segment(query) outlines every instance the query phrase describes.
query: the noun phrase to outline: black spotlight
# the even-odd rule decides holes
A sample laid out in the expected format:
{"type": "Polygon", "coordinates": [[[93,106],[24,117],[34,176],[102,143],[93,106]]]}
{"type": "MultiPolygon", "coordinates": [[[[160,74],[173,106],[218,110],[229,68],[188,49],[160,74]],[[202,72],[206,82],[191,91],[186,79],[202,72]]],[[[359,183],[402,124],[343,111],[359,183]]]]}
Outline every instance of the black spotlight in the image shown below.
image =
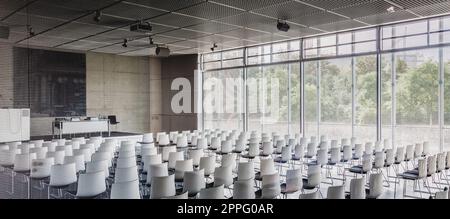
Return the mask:
{"type": "Polygon", "coordinates": [[[216,43],[215,44],[214,42],[213,47],[211,47],[211,51],[214,51],[216,47],[217,48],[218,47],[216,43]]]}
{"type": "Polygon", "coordinates": [[[124,39],[123,42],[122,47],[127,47],[127,41],[128,43],[127,39],[124,39]]]}
{"type": "Polygon", "coordinates": [[[290,27],[285,21],[284,23],[279,21],[278,19],[277,25],[277,29],[280,31],[287,32],[290,28],[290,27]]]}
{"type": "Polygon", "coordinates": [[[35,33],[32,27],[30,26],[28,26],[28,32],[30,36],[34,36],[35,34],[35,33]]]}
{"type": "Polygon", "coordinates": [[[99,21],[100,23],[102,13],[100,12],[102,11],[97,10],[95,13],[95,15],[93,19],[94,19],[94,21],[98,23],[99,21]]]}
{"type": "Polygon", "coordinates": [[[149,37],[150,46],[151,45],[155,44],[154,43],[152,37],[149,37]]]}

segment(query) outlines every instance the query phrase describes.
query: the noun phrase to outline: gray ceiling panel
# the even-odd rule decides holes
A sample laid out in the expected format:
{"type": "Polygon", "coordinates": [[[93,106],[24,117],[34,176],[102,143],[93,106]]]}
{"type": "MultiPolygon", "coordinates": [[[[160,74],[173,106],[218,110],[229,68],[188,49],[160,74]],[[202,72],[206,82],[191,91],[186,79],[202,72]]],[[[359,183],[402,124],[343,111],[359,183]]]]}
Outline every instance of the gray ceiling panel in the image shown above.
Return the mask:
{"type": "Polygon", "coordinates": [[[424,6],[413,8],[409,9],[413,12],[422,16],[431,16],[441,14],[450,13],[450,1],[446,1],[448,2],[444,2],[436,4],[424,6]]]}
{"type": "Polygon", "coordinates": [[[27,4],[28,0],[1,0],[0,3],[0,20],[6,16],[19,9],[27,4]]]}
{"type": "Polygon", "coordinates": [[[59,6],[69,8],[86,11],[86,12],[99,9],[105,7],[114,3],[118,1],[116,0],[39,0],[40,2],[44,2],[49,4],[53,4],[59,6]]]}
{"type": "Polygon", "coordinates": [[[4,23],[11,25],[11,30],[14,30],[23,32],[27,32],[26,27],[27,24],[31,25],[32,28],[35,33],[38,33],[54,27],[63,23],[65,22],[62,20],[53,19],[44,17],[31,15],[27,16],[26,14],[20,13],[16,13],[4,20],[4,23]]]}
{"type": "Polygon", "coordinates": [[[410,19],[418,17],[406,11],[396,11],[398,12],[391,13],[387,13],[359,18],[356,20],[359,20],[372,25],[393,22],[410,19]]]}
{"type": "Polygon", "coordinates": [[[77,39],[82,38],[105,31],[110,29],[97,25],[92,25],[73,22],[72,23],[65,25],[44,33],[44,35],[48,36],[57,37],[62,37],[72,39],[77,39]]]}
{"type": "Polygon", "coordinates": [[[122,27],[136,22],[134,19],[130,19],[115,17],[109,15],[103,14],[101,17],[99,22],[96,22],[94,19],[94,14],[87,16],[77,20],[79,22],[104,26],[114,28],[122,27]]]}
{"type": "Polygon", "coordinates": [[[282,4],[275,5],[253,11],[253,12],[264,15],[285,20],[288,20],[292,18],[297,17],[304,16],[320,12],[321,10],[318,9],[298,2],[293,1],[289,1],[282,4]]]}
{"type": "Polygon", "coordinates": [[[195,31],[184,29],[176,29],[178,30],[168,31],[170,32],[165,32],[164,35],[169,36],[175,37],[188,39],[197,38],[208,35],[207,33],[203,33],[195,31]]]}
{"type": "Polygon", "coordinates": [[[166,12],[161,10],[149,8],[147,7],[142,7],[131,4],[125,3],[127,2],[123,2],[118,4],[104,10],[103,13],[108,14],[116,16],[123,17],[135,20],[141,20],[150,18],[163,14],[168,12],[166,12]]]}
{"type": "Polygon", "coordinates": [[[193,30],[210,33],[219,33],[232,30],[237,28],[239,28],[233,25],[225,24],[212,21],[207,21],[203,23],[193,26],[191,26],[188,28],[187,29],[193,30]]]}
{"type": "Polygon", "coordinates": [[[193,5],[200,4],[206,1],[202,0],[128,0],[126,1],[130,2],[151,7],[161,9],[168,11],[173,11],[188,7],[193,5]]]}
{"type": "Polygon", "coordinates": [[[195,38],[195,41],[207,42],[211,44],[214,43],[222,44],[223,43],[227,42],[234,41],[239,38],[215,34],[214,35],[210,35],[198,38],[195,38]]]}
{"type": "Polygon", "coordinates": [[[84,40],[80,40],[78,41],[77,41],[60,46],[57,48],[70,49],[85,50],[89,50],[90,48],[94,48],[104,46],[108,44],[104,42],[99,42],[84,40]]]}
{"type": "Polygon", "coordinates": [[[348,7],[355,6],[361,4],[362,4],[373,1],[374,0],[299,0],[302,2],[310,4],[327,10],[331,10],[348,7]]]}
{"type": "Polygon", "coordinates": [[[394,7],[395,10],[400,10],[400,8],[398,8],[387,2],[382,0],[376,0],[378,1],[373,1],[361,4],[359,4],[353,7],[347,7],[334,10],[334,12],[338,13],[351,18],[355,18],[368,16],[387,12],[387,8],[394,7]]]}
{"type": "Polygon", "coordinates": [[[391,1],[396,4],[397,4],[406,9],[416,8],[417,7],[421,7],[429,5],[438,4],[442,3],[449,2],[448,0],[389,0],[391,1]]]}
{"type": "Polygon", "coordinates": [[[315,26],[313,27],[316,28],[327,31],[332,32],[344,29],[351,29],[358,28],[366,26],[366,25],[356,21],[352,20],[346,20],[342,21],[326,24],[315,26]]]}
{"type": "Polygon", "coordinates": [[[115,44],[113,45],[107,46],[105,47],[92,50],[94,52],[98,52],[109,53],[116,54],[123,53],[139,49],[139,47],[131,47],[133,46],[124,47],[120,44],[115,44]]]}
{"type": "Polygon", "coordinates": [[[187,47],[193,48],[209,46],[211,47],[212,45],[212,43],[206,42],[197,41],[189,40],[183,40],[185,41],[181,41],[174,43],[172,43],[173,45],[187,47]]]}
{"type": "Polygon", "coordinates": [[[291,19],[290,20],[290,21],[307,26],[313,26],[318,25],[335,22],[339,21],[346,20],[346,18],[338,15],[326,12],[323,12],[319,13],[307,16],[303,16],[291,19]]]}
{"type": "Polygon", "coordinates": [[[248,39],[248,38],[260,36],[261,35],[266,33],[258,31],[248,29],[240,28],[238,29],[221,33],[221,35],[229,36],[238,38],[243,39],[248,39]]]}
{"type": "Polygon", "coordinates": [[[169,13],[171,14],[164,15],[150,20],[150,22],[154,22],[160,24],[172,26],[177,27],[182,27],[194,25],[204,23],[205,21],[204,19],[196,18],[180,14],[179,14],[169,13]]]}
{"type": "Polygon", "coordinates": [[[206,3],[201,4],[181,10],[180,10],[176,12],[188,15],[207,19],[217,19],[234,15],[242,12],[244,11],[240,10],[221,5],[208,2],[204,2],[206,3]]]}
{"type": "Polygon", "coordinates": [[[279,4],[281,3],[291,1],[289,0],[212,0],[215,2],[220,3],[225,5],[229,5],[233,7],[245,10],[253,10],[279,4]]]}

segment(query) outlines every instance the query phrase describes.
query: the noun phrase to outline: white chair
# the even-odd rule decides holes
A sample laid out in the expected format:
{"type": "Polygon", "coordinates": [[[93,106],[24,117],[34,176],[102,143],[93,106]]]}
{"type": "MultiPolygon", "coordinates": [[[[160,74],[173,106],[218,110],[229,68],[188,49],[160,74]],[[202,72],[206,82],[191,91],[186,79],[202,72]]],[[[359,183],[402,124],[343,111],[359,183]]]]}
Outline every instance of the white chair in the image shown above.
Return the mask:
{"type": "Polygon", "coordinates": [[[371,174],[369,180],[369,193],[367,194],[367,198],[370,199],[375,199],[381,196],[383,192],[383,177],[381,173],[373,173],[375,174],[371,174]]]}
{"type": "Polygon", "coordinates": [[[116,168],[126,168],[136,166],[136,157],[127,157],[125,158],[118,158],[116,162],[116,168]]]}
{"type": "Polygon", "coordinates": [[[294,154],[292,158],[292,159],[294,162],[297,161],[302,161],[302,160],[305,155],[305,151],[304,144],[297,144],[294,149],[294,154]]]}
{"type": "Polygon", "coordinates": [[[170,140],[168,135],[167,134],[163,134],[159,136],[158,144],[161,146],[165,146],[170,145],[170,140]]]}
{"type": "Polygon", "coordinates": [[[277,197],[277,196],[281,194],[281,188],[280,184],[279,175],[278,173],[272,173],[274,174],[263,175],[262,179],[262,183],[261,190],[262,190],[261,197],[263,199],[273,199],[277,197]]]}
{"type": "Polygon", "coordinates": [[[204,150],[202,149],[192,149],[194,150],[189,150],[188,153],[189,156],[188,157],[193,160],[193,164],[195,168],[196,167],[200,165],[200,160],[201,158],[204,154],[204,150]]]}
{"type": "Polygon", "coordinates": [[[189,196],[191,197],[195,196],[206,186],[205,182],[204,171],[205,170],[201,169],[197,171],[188,171],[184,172],[183,192],[187,191],[189,196]]]}
{"type": "Polygon", "coordinates": [[[100,161],[93,161],[86,163],[86,173],[96,172],[100,171],[104,171],[105,177],[106,178],[108,178],[110,174],[109,171],[108,165],[108,161],[106,160],[102,160],[100,161]]]}
{"type": "Polygon", "coordinates": [[[177,138],[177,148],[184,148],[188,146],[187,136],[183,135],[179,136],[177,138]]]}
{"type": "Polygon", "coordinates": [[[303,185],[302,181],[303,182],[301,173],[301,169],[290,169],[286,171],[286,182],[282,184],[281,185],[281,192],[284,196],[286,199],[288,194],[294,193],[302,189],[303,185]]]}
{"type": "Polygon", "coordinates": [[[219,154],[227,154],[232,152],[232,144],[231,140],[225,140],[227,141],[222,141],[220,151],[216,152],[219,154]]]}
{"type": "Polygon", "coordinates": [[[166,176],[158,177],[152,177],[151,185],[150,190],[150,198],[153,199],[158,199],[173,196],[175,196],[176,192],[175,189],[174,174],[166,176]]]}
{"type": "Polygon", "coordinates": [[[252,162],[242,162],[238,164],[238,168],[237,179],[241,181],[247,180],[251,179],[252,181],[255,177],[254,163],[252,162]]]}
{"type": "Polygon", "coordinates": [[[365,185],[365,178],[364,176],[361,178],[357,178],[351,179],[350,184],[350,199],[364,199],[366,198],[365,185]]]}
{"type": "Polygon", "coordinates": [[[58,197],[62,197],[62,188],[66,187],[76,182],[77,182],[77,178],[76,169],[75,163],[67,163],[69,164],[65,164],[55,165],[51,166],[49,187],[48,194],[48,198],[50,198],[50,188],[57,188],[58,190],[58,197]]]}
{"type": "Polygon", "coordinates": [[[316,192],[308,193],[301,194],[299,195],[299,199],[319,199],[319,193],[317,190],[316,192]]]}
{"type": "Polygon", "coordinates": [[[85,170],[85,166],[84,157],[83,155],[75,155],[73,156],[65,156],[64,159],[64,164],[71,163],[75,163],[76,167],[76,172],[84,171],[85,170]]]}
{"type": "Polygon", "coordinates": [[[64,162],[65,151],[56,151],[52,152],[47,152],[46,155],[47,158],[52,157],[54,158],[55,164],[63,164],[64,162]]]}
{"type": "Polygon", "coordinates": [[[162,158],[163,162],[165,162],[169,161],[169,154],[173,152],[174,152],[178,151],[176,150],[176,146],[166,146],[168,147],[163,147],[162,150],[162,158]]]}
{"type": "Polygon", "coordinates": [[[80,174],[78,182],[77,192],[76,196],[79,198],[84,198],[95,197],[105,192],[106,190],[105,174],[104,171],[97,171],[99,172],[95,172],[80,174]]]}
{"type": "Polygon", "coordinates": [[[45,158],[41,159],[36,159],[32,160],[31,166],[31,170],[30,177],[33,179],[41,179],[45,178],[50,177],[51,172],[51,168],[54,163],[54,158],[45,158]]]}
{"type": "Polygon", "coordinates": [[[223,166],[219,167],[216,167],[214,173],[214,187],[221,185],[224,185],[225,188],[227,188],[231,185],[233,184],[233,178],[231,166],[223,166]]]}
{"type": "Polygon", "coordinates": [[[321,174],[321,169],[320,165],[309,165],[308,168],[307,172],[307,176],[306,180],[304,177],[303,182],[303,189],[309,190],[316,189],[318,190],[320,194],[322,197],[321,191],[320,193],[321,174]]]}
{"type": "Polygon", "coordinates": [[[234,172],[236,168],[236,154],[225,154],[221,156],[221,166],[231,166],[232,171],[234,172]]]}
{"type": "Polygon", "coordinates": [[[184,152],[182,151],[178,151],[180,152],[171,152],[169,155],[168,164],[168,168],[170,169],[174,169],[177,161],[184,160],[184,152]]]}
{"type": "Polygon", "coordinates": [[[197,141],[197,149],[207,149],[207,139],[203,138],[198,138],[197,141]]]}
{"type": "Polygon", "coordinates": [[[121,168],[117,168],[115,169],[114,180],[115,183],[125,182],[130,181],[137,180],[139,179],[138,175],[137,166],[133,166],[131,167],[121,168]]]}
{"type": "Polygon", "coordinates": [[[46,153],[48,152],[48,148],[46,147],[37,147],[33,148],[30,148],[29,151],[30,153],[34,153],[36,154],[36,158],[38,159],[42,159],[46,158],[46,153]]]}
{"type": "Polygon", "coordinates": [[[215,187],[205,188],[200,191],[199,195],[199,199],[223,199],[225,198],[224,193],[224,186],[223,184],[215,187]]]}
{"type": "Polygon", "coordinates": [[[90,149],[88,148],[81,148],[79,149],[74,149],[73,152],[74,155],[80,155],[80,154],[84,156],[85,162],[90,162],[91,160],[91,156],[90,149]]]}
{"type": "Polygon", "coordinates": [[[143,157],[147,155],[153,155],[157,154],[157,148],[155,147],[141,147],[140,153],[141,157],[143,157]]]}
{"type": "Polygon", "coordinates": [[[142,142],[145,143],[153,143],[153,133],[144,133],[143,135],[142,142]]]}
{"type": "Polygon", "coordinates": [[[111,167],[112,165],[112,158],[110,153],[108,152],[97,152],[93,154],[92,155],[90,161],[94,161],[93,162],[97,161],[106,160],[108,162],[108,166],[111,167]]]}
{"type": "Polygon", "coordinates": [[[31,167],[32,160],[36,159],[36,154],[34,153],[27,153],[23,154],[16,154],[15,157],[14,162],[14,166],[13,170],[16,172],[26,172],[30,171],[31,167]]]}
{"type": "Polygon", "coordinates": [[[307,149],[306,153],[305,158],[309,159],[313,158],[316,154],[316,148],[315,143],[311,142],[312,143],[308,143],[307,148],[307,149]]]}
{"type": "Polygon", "coordinates": [[[260,162],[260,172],[256,173],[255,175],[255,179],[259,181],[263,179],[261,178],[265,175],[270,175],[277,172],[275,169],[274,162],[275,161],[271,158],[267,158],[269,159],[261,159],[260,162]]]}
{"type": "Polygon", "coordinates": [[[193,164],[192,159],[189,159],[185,160],[177,160],[175,166],[175,181],[178,182],[183,182],[184,180],[184,173],[187,171],[193,171],[193,164]]]}
{"type": "Polygon", "coordinates": [[[253,185],[253,179],[246,179],[242,180],[237,180],[233,185],[233,199],[255,199],[255,193],[253,185]]]}
{"type": "Polygon", "coordinates": [[[327,199],[345,199],[345,189],[343,185],[338,185],[340,186],[332,186],[328,187],[327,192],[327,199]]]}
{"type": "Polygon", "coordinates": [[[249,149],[247,154],[242,155],[242,158],[246,158],[247,159],[252,160],[257,156],[260,154],[259,147],[259,143],[250,143],[249,145],[249,149]]]}
{"type": "Polygon", "coordinates": [[[161,154],[156,154],[154,155],[145,155],[142,160],[143,162],[143,173],[148,173],[150,166],[151,165],[155,164],[159,164],[162,163],[162,158],[161,154]]]}
{"type": "Polygon", "coordinates": [[[111,190],[110,199],[141,199],[140,191],[139,187],[139,183],[138,179],[133,181],[124,182],[118,183],[113,183],[111,187],[111,190]]]}
{"type": "Polygon", "coordinates": [[[147,173],[147,177],[146,182],[150,186],[152,181],[151,181],[153,177],[158,177],[167,176],[169,175],[167,165],[167,163],[162,163],[158,164],[154,164],[150,165],[149,169],[147,173]]]}
{"type": "Polygon", "coordinates": [[[213,155],[211,156],[206,157],[202,157],[201,156],[200,161],[199,169],[204,169],[204,173],[206,177],[209,177],[212,173],[213,175],[216,167],[216,159],[215,155],[213,155]]]}

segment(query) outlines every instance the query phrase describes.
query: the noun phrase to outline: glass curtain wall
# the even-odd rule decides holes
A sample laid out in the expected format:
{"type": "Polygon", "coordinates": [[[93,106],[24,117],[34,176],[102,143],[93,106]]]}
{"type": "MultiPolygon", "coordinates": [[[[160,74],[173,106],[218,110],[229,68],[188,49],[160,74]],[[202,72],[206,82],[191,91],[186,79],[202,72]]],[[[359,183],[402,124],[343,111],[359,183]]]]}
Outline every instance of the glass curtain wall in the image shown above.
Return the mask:
{"type": "Polygon", "coordinates": [[[450,17],[447,16],[345,32],[285,42],[269,44],[242,49],[237,52],[228,52],[205,54],[207,61],[203,61],[204,77],[220,78],[233,72],[234,76],[244,78],[244,91],[243,98],[246,112],[238,115],[204,115],[205,128],[229,128],[270,133],[275,132],[282,134],[301,134],[306,137],[324,135],[329,139],[336,139],[356,137],[360,143],[386,139],[389,147],[405,146],[426,141],[430,142],[431,151],[450,150],[450,17]],[[378,125],[378,115],[381,121],[378,125]],[[224,70],[228,68],[237,70],[224,70]]]}

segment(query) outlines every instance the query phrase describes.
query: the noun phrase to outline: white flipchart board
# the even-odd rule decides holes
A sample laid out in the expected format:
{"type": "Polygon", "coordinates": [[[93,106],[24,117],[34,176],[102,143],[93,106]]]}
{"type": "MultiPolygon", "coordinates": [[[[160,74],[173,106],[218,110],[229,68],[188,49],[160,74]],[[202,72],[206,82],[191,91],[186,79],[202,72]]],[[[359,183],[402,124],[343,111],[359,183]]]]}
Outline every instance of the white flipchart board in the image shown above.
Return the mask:
{"type": "Polygon", "coordinates": [[[30,109],[0,109],[0,142],[26,141],[30,140],[30,109]]]}

